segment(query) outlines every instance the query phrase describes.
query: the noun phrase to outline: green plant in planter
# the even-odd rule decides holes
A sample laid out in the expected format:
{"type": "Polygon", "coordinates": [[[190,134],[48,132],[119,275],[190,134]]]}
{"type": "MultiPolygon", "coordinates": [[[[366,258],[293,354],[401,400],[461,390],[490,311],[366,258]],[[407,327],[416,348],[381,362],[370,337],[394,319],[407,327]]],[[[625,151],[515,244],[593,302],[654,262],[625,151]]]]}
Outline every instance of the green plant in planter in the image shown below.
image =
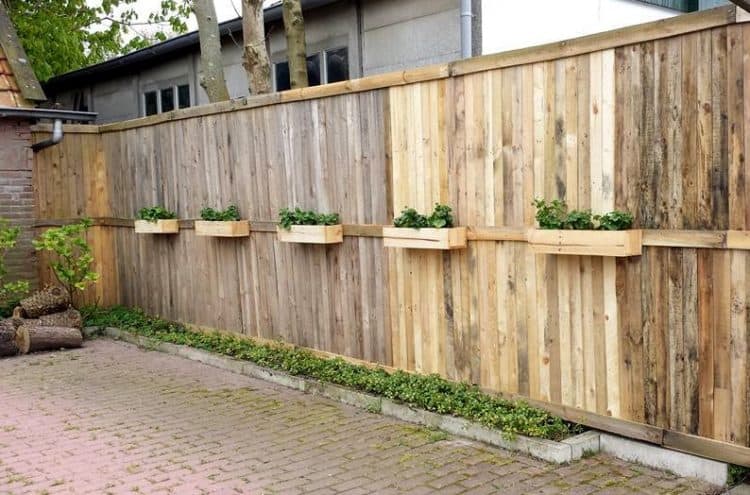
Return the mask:
{"type": "Polygon", "coordinates": [[[29,285],[28,281],[21,281],[7,282],[5,279],[7,275],[7,270],[5,264],[5,255],[8,250],[15,247],[21,228],[9,226],[7,220],[0,219],[0,314],[7,316],[22,298],[28,293],[29,285]]]}
{"type": "Polygon", "coordinates": [[[137,219],[142,220],[148,221],[154,223],[159,220],[170,219],[175,219],[177,215],[173,212],[168,210],[161,206],[155,206],[151,207],[145,207],[138,211],[137,219]]]}
{"type": "Polygon", "coordinates": [[[573,210],[568,213],[564,221],[564,228],[574,230],[595,230],[592,214],[590,210],[573,210]]]}
{"type": "Polygon", "coordinates": [[[205,221],[239,221],[241,218],[237,205],[231,205],[224,210],[218,210],[208,207],[203,208],[200,213],[201,219],[205,221]]]}
{"type": "Polygon", "coordinates": [[[634,219],[631,213],[616,210],[602,215],[592,215],[591,210],[576,210],[568,211],[566,202],[558,200],[547,201],[542,199],[535,199],[532,203],[536,208],[536,219],[541,229],[564,230],[626,230],[632,227],[634,219]]]}
{"type": "Polygon", "coordinates": [[[325,226],[336,225],[340,223],[340,218],[338,213],[329,213],[327,214],[319,213],[313,210],[303,210],[298,207],[293,210],[284,207],[279,213],[279,223],[280,227],[286,230],[290,230],[293,225],[320,225],[325,226]]]}
{"type": "Polygon", "coordinates": [[[598,224],[598,230],[626,230],[631,228],[634,220],[632,213],[615,210],[615,211],[610,212],[603,215],[597,215],[593,218],[598,224]]]}
{"type": "Polygon", "coordinates": [[[567,215],[567,206],[565,202],[556,199],[548,202],[543,199],[535,199],[532,203],[536,209],[536,219],[541,229],[550,229],[555,230],[564,228],[567,215]]]}
{"type": "Polygon", "coordinates": [[[416,229],[427,228],[449,228],[453,227],[453,221],[452,210],[449,206],[436,203],[432,213],[428,216],[419,213],[413,208],[406,208],[402,210],[401,215],[394,219],[393,226],[403,228],[412,228],[416,229]]]}
{"type": "Polygon", "coordinates": [[[96,282],[100,275],[91,269],[94,260],[90,247],[86,241],[85,236],[92,223],[90,219],[84,219],[77,223],[46,230],[33,244],[37,251],[48,251],[54,254],[51,262],[51,266],[59,282],[68,289],[71,294],[78,290],[82,291],[89,285],[96,282]]]}

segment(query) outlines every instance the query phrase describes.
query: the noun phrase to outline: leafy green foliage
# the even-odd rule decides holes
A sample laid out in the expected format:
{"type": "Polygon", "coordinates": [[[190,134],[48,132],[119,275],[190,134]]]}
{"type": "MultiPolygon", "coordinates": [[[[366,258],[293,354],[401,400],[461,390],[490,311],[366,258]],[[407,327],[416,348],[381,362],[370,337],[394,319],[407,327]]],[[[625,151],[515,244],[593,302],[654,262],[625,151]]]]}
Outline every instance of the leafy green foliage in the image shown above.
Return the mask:
{"type": "Polygon", "coordinates": [[[564,228],[565,222],[567,215],[567,205],[563,202],[556,199],[549,202],[542,199],[535,199],[532,203],[536,209],[536,219],[541,229],[551,229],[555,230],[564,228]]]}
{"type": "Polygon", "coordinates": [[[136,309],[117,307],[109,309],[83,308],[84,319],[87,326],[117,327],[164,342],[190,346],[253,362],[261,366],[315,379],[390,398],[412,406],[443,414],[450,414],[466,418],[500,430],[509,437],[516,434],[558,440],[580,431],[580,426],[571,424],[520,401],[509,401],[483,392],[475,385],[451,382],[436,375],[423,376],[399,371],[390,373],[380,368],[374,369],[349,363],[341,359],[324,359],[302,349],[270,344],[261,344],[249,339],[216,333],[197,333],[189,331],[182,325],[151,317],[136,309]]]}
{"type": "Polygon", "coordinates": [[[591,210],[576,210],[568,211],[566,203],[556,199],[548,202],[542,199],[535,199],[532,203],[536,208],[536,219],[541,229],[593,230],[625,230],[631,228],[634,220],[633,215],[628,212],[618,211],[617,210],[601,215],[592,215],[591,210]]]}
{"type": "Polygon", "coordinates": [[[38,239],[32,242],[37,251],[45,250],[52,253],[51,266],[59,282],[67,288],[72,295],[77,290],[84,290],[86,286],[97,281],[100,276],[90,268],[94,260],[90,247],[86,241],[85,236],[92,223],[90,219],[84,219],[77,223],[49,229],[42,233],[38,239]]]}
{"type": "Polygon", "coordinates": [[[626,230],[632,227],[634,219],[632,213],[615,210],[600,216],[598,215],[594,217],[594,220],[598,222],[600,230],[626,230]]]}
{"type": "Polygon", "coordinates": [[[224,210],[218,210],[208,207],[203,208],[200,213],[201,219],[207,221],[239,221],[241,218],[237,205],[231,205],[224,210]]]}
{"type": "Polygon", "coordinates": [[[565,228],[575,230],[594,230],[594,224],[592,214],[590,210],[573,210],[566,215],[565,222],[565,228]]]}
{"type": "Polygon", "coordinates": [[[15,247],[20,230],[18,227],[10,227],[7,220],[0,219],[0,313],[6,313],[14,307],[22,297],[28,293],[29,285],[27,281],[19,281],[9,282],[5,280],[7,276],[7,269],[5,265],[5,256],[7,251],[15,247]]]}
{"type": "Polygon", "coordinates": [[[319,213],[313,210],[303,210],[297,207],[293,210],[284,207],[279,213],[279,223],[282,228],[289,231],[293,225],[336,225],[340,223],[340,218],[338,213],[333,213],[325,214],[319,213]]]}
{"type": "Polygon", "coordinates": [[[140,220],[145,220],[151,222],[155,222],[162,219],[172,219],[176,218],[176,214],[173,212],[166,209],[161,206],[154,206],[152,207],[146,207],[139,210],[137,217],[140,220]]]}
{"type": "Polygon", "coordinates": [[[414,208],[405,208],[399,217],[395,218],[393,223],[395,227],[420,229],[421,228],[448,228],[453,227],[453,221],[452,210],[449,206],[436,203],[432,213],[428,216],[418,213],[414,208]]]}
{"type": "Polygon", "coordinates": [[[38,79],[44,81],[54,76],[86,66],[145,47],[153,43],[167,39],[166,31],[170,30],[177,34],[187,31],[186,19],[191,14],[188,0],[162,0],[151,3],[155,6],[146,18],[139,18],[135,8],[139,0],[1,0],[5,4],[38,79]],[[152,27],[153,35],[145,35],[144,27],[152,27]]]}
{"type": "Polygon", "coordinates": [[[750,468],[738,465],[728,464],[728,479],[727,484],[731,487],[743,483],[749,479],[750,479],[750,468]]]}

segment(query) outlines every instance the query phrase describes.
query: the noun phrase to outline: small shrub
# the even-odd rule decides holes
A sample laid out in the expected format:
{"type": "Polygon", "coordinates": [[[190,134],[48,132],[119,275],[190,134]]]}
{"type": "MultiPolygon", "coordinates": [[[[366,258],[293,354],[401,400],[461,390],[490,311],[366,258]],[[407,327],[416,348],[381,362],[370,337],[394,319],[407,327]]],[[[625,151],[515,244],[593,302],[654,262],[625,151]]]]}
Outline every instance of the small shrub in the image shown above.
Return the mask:
{"type": "Polygon", "coordinates": [[[7,220],[0,219],[0,312],[2,316],[6,316],[28,292],[30,284],[26,281],[16,281],[12,282],[6,281],[7,271],[5,264],[5,256],[8,250],[15,247],[20,230],[20,227],[9,227],[7,220]]]}
{"type": "Polygon", "coordinates": [[[77,290],[82,291],[89,285],[98,281],[99,275],[90,268],[94,261],[90,246],[86,241],[85,236],[92,223],[90,219],[84,219],[77,223],[49,229],[44,232],[33,244],[37,251],[48,251],[53,253],[51,266],[59,282],[73,294],[77,290]]]}
{"type": "Polygon", "coordinates": [[[602,215],[592,215],[591,210],[576,210],[568,211],[566,203],[556,199],[549,202],[543,199],[535,199],[532,203],[536,209],[536,219],[541,229],[550,229],[559,230],[563,229],[574,230],[626,230],[632,227],[634,219],[631,213],[616,210],[602,215]]]}
{"type": "Polygon", "coordinates": [[[169,219],[175,219],[177,215],[173,212],[168,210],[161,206],[155,206],[151,207],[145,207],[138,211],[137,219],[142,220],[148,221],[154,223],[158,220],[169,219]]]}
{"type": "Polygon", "coordinates": [[[393,223],[394,227],[419,229],[424,228],[448,228],[453,227],[453,221],[452,210],[449,206],[436,203],[432,213],[428,216],[418,213],[414,208],[405,208],[399,217],[395,218],[393,223]]]}
{"type": "Polygon", "coordinates": [[[201,219],[205,221],[239,221],[241,218],[237,205],[230,205],[226,210],[218,210],[208,207],[203,208],[200,213],[201,219]]]}
{"type": "Polygon", "coordinates": [[[329,213],[327,214],[319,213],[313,210],[303,210],[298,207],[293,210],[284,207],[279,213],[279,223],[282,228],[289,231],[293,225],[321,225],[325,226],[332,225],[336,225],[340,223],[340,218],[338,213],[329,213]]]}

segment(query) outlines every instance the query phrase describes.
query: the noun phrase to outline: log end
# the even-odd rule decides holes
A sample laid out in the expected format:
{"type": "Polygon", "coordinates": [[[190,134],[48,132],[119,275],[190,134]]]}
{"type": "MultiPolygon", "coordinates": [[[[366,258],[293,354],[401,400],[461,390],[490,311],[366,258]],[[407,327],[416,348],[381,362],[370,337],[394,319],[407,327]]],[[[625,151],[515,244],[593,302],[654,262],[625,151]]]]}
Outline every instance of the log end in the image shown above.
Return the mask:
{"type": "Polygon", "coordinates": [[[29,327],[25,325],[21,325],[16,331],[15,340],[19,353],[24,354],[28,354],[30,349],[30,342],[29,327]]]}

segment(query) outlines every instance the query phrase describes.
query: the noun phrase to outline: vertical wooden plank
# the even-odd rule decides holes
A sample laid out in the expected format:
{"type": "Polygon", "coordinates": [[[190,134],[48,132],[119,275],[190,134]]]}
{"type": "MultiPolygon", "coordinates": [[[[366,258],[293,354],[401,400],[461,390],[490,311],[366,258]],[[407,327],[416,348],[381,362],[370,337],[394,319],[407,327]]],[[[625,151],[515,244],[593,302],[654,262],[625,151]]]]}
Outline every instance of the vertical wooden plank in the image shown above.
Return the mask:
{"type": "Polygon", "coordinates": [[[729,415],[729,430],[728,441],[747,446],[748,440],[748,314],[747,283],[747,252],[734,251],[729,254],[730,258],[730,286],[729,357],[729,369],[731,408],[729,415]]]}
{"type": "MultiPolygon", "coordinates": [[[[692,157],[694,161],[698,155],[698,115],[702,111],[699,107],[697,82],[698,76],[697,63],[699,34],[695,33],[681,37],[682,44],[681,48],[682,92],[681,120],[680,124],[683,148],[680,154],[684,157],[692,157]]],[[[698,167],[681,164],[682,186],[681,214],[683,228],[694,229],[698,227],[698,167]]]]}
{"type": "Polygon", "coordinates": [[[712,258],[713,254],[710,250],[699,250],[697,256],[698,304],[698,328],[699,334],[698,339],[699,379],[699,415],[698,434],[702,436],[713,437],[714,431],[714,376],[715,372],[713,344],[715,340],[712,308],[715,303],[713,296],[714,290],[714,278],[712,258]]]}
{"type": "Polygon", "coordinates": [[[712,30],[711,90],[712,94],[711,102],[712,112],[712,134],[711,187],[712,229],[727,229],[729,222],[729,200],[727,192],[729,167],[729,145],[728,141],[729,133],[727,117],[727,32],[725,27],[712,30]]]}
{"type": "Polygon", "coordinates": [[[742,230],[748,228],[746,221],[747,211],[750,207],[747,203],[748,184],[749,176],[745,156],[745,133],[744,68],[745,46],[743,32],[743,26],[739,25],[727,26],[727,87],[726,94],[728,109],[728,176],[728,228],[742,230]]]}
{"type": "Polygon", "coordinates": [[[714,251],[712,263],[713,275],[713,291],[714,303],[711,308],[712,312],[714,367],[714,438],[719,440],[726,441],[730,440],[731,416],[731,358],[727,359],[730,354],[731,316],[731,307],[730,297],[731,293],[730,268],[730,253],[726,251],[714,251]]]}

